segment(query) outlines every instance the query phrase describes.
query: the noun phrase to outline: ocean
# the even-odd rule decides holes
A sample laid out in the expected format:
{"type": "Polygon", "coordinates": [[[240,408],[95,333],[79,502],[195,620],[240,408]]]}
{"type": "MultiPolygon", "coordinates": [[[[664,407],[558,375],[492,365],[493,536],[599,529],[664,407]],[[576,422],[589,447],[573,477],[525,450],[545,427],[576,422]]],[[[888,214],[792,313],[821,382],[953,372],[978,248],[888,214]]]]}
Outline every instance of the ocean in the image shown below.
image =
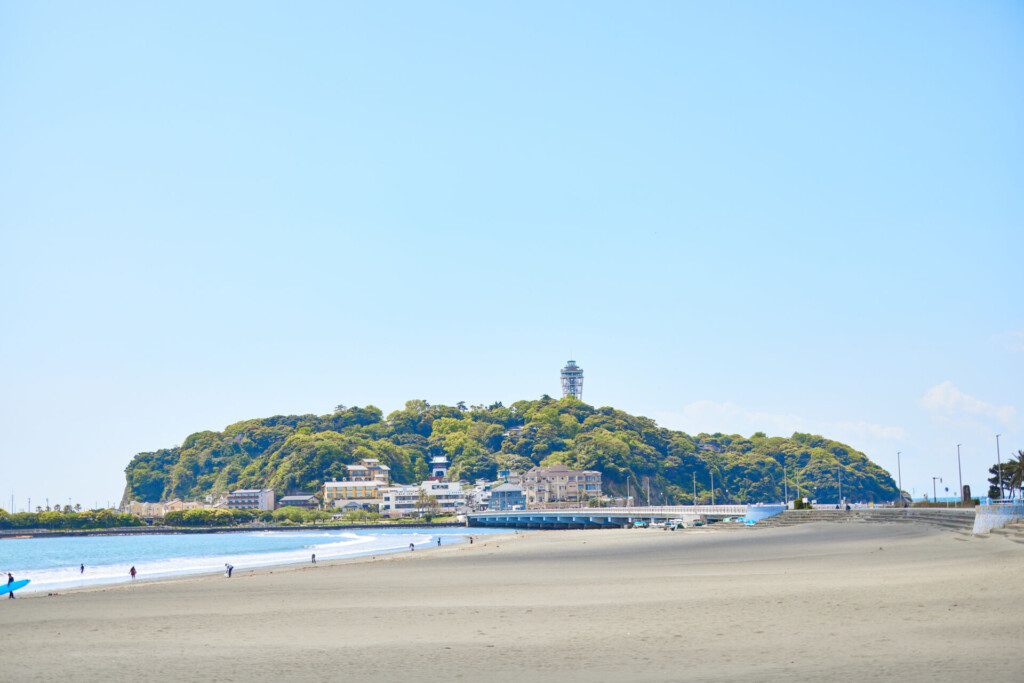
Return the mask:
{"type": "Polygon", "coordinates": [[[466,542],[468,537],[507,531],[492,528],[452,527],[424,528],[406,527],[341,530],[247,531],[215,533],[52,537],[0,540],[0,571],[12,573],[16,580],[31,579],[31,584],[18,593],[40,592],[130,581],[129,568],[135,566],[139,579],[167,578],[224,571],[225,563],[233,564],[235,570],[310,562],[314,552],[319,560],[325,560],[408,551],[410,543],[418,547],[436,547],[438,537],[444,546],[466,542]]]}

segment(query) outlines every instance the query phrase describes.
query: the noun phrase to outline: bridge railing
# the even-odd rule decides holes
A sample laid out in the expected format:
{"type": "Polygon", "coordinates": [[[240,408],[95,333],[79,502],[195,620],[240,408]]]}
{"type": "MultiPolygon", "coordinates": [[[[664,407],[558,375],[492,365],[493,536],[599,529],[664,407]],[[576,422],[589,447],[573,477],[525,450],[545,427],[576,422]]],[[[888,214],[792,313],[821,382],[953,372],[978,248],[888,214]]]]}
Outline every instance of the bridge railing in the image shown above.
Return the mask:
{"type": "Polygon", "coordinates": [[[669,519],[689,515],[710,515],[741,516],[747,514],[748,505],[698,505],[696,506],[654,506],[620,507],[567,508],[553,509],[531,509],[515,511],[485,511],[470,513],[469,516],[540,516],[600,516],[663,517],[669,519]]]}

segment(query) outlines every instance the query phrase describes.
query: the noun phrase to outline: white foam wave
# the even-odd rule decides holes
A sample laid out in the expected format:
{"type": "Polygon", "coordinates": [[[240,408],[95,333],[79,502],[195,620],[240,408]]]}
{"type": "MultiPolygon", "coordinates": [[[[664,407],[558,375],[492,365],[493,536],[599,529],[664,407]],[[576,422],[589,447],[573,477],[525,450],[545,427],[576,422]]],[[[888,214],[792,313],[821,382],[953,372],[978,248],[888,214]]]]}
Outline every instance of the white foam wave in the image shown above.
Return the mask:
{"type": "MultiPolygon", "coordinates": [[[[197,557],[177,557],[135,563],[139,579],[169,578],[210,573],[223,572],[227,563],[233,564],[235,571],[263,567],[310,562],[312,553],[316,554],[318,561],[403,551],[409,549],[409,544],[424,545],[435,539],[432,535],[421,533],[399,534],[360,534],[344,532],[319,534],[291,534],[291,536],[338,539],[324,543],[311,543],[299,549],[241,554],[220,554],[197,557]]],[[[129,564],[91,565],[83,575],[77,566],[36,570],[24,575],[33,582],[21,592],[43,592],[69,588],[129,582],[129,564]]]]}

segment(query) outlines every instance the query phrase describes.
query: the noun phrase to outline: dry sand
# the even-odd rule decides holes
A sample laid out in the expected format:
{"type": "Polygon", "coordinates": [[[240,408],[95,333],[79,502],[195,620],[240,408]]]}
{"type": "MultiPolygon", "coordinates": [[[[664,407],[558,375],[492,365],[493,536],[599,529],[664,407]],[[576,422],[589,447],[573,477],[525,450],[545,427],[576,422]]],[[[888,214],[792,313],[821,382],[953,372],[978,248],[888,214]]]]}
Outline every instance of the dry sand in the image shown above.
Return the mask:
{"type": "Polygon", "coordinates": [[[1024,679],[1021,657],[1024,644],[1024,546],[1002,537],[975,538],[914,524],[817,524],[785,528],[671,532],[642,530],[536,532],[375,561],[323,563],[319,566],[149,583],[18,599],[0,604],[0,635],[5,645],[0,680],[461,680],[893,680],[1024,679]]]}

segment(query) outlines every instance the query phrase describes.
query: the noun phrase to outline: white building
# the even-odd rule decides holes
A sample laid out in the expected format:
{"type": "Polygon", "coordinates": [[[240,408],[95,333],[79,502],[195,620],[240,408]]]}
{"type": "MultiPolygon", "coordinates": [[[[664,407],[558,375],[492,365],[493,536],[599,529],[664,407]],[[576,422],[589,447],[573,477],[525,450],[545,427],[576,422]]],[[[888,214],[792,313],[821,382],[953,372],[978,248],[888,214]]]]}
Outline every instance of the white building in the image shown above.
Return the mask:
{"type": "Polygon", "coordinates": [[[245,509],[274,510],[275,506],[275,495],[273,489],[240,489],[232,492],[228,495],[227,506],[230,509],[245,509]]]}
{"type": "Polygon", "coordinates": [[[381,489],[380,512],[390,517],[400,517],[421,514],[420,501],[421,494],[434,498],[437,502],[437,510],[444,514],[459,514],[466,510],[466,497],[459,482],[444,482],[428,480],[418,485],[394,486],[381,489]]]}
{"type": "Polygon", "coordinates": [[[491,488],[498,484],[481,479],[477,479],[473,487],[466,492],[467,505],[469,509],[475,511],[488,509],[489,502],[491,497],[491,488]]]}

